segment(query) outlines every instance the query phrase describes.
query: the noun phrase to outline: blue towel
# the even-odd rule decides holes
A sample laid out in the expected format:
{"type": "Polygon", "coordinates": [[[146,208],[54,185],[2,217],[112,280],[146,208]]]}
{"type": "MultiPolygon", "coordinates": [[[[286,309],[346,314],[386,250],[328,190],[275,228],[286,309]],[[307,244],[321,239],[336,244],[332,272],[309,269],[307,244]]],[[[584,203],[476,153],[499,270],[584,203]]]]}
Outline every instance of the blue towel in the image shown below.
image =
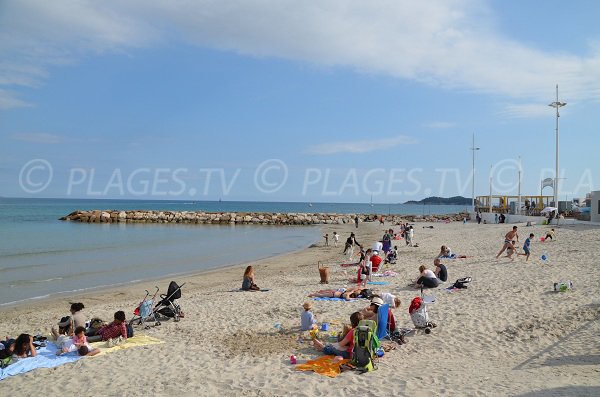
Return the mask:
{"type": "Polygon", "coordinates": [[[37,356],[21,359],[5,368],[0,370],[0,381],[8,377],[31,371],[38,368],[53,368],[68,363],[74,362],[82,358],[75,352],[64,354],[56,356],[57,346],[49,342],[47,346],[40,348],[37,352],[37,356]]]}
{"type": "Polygon", "coordinates": [[[390,283],[391,282],[379,281],[369,281],[368,284],[375,285],[389,285],[390,283]]]}
{"type": "MultiPolygon", "coordinates": [[[[314,297],[313,300],[318,301],[348,301],[348,300],[342,298],[326,297],[314,297]]],[[[356,299],[354,299],[350,299],[349,301],[352,301],[356,299]]]]}

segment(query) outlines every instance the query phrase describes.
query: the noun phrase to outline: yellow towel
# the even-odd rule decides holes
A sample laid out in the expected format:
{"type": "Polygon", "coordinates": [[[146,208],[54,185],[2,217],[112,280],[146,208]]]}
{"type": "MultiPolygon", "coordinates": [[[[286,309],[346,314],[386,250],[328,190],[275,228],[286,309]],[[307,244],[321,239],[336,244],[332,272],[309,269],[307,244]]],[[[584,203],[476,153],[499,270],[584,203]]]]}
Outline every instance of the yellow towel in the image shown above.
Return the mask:
{"type": "Polygon", "coordinates": [[[337,377],[341,373],[340,366],[344,364],[348,363],[352,360],[345,359],[340,361],[334,361],[334,356],[325,355],[314,360],[308,360],[305,364],[301,364],[297,365],[295,369],[299,371],[313,371],[319,374],[324,375],[330,377],[337,377]]]}
{"type": "Polygon", "coordinates": [[[106,353],[112,352],[133,347],[151,345],[164,343],[164,341],[151,337],[147,335],[138,335],[124,340],[118,345],[110,348],[106,347],[107,343],[106,341],[96,342],[90,344],[94,348],[100,348],[100,352],[99,355],[106,353]]]}

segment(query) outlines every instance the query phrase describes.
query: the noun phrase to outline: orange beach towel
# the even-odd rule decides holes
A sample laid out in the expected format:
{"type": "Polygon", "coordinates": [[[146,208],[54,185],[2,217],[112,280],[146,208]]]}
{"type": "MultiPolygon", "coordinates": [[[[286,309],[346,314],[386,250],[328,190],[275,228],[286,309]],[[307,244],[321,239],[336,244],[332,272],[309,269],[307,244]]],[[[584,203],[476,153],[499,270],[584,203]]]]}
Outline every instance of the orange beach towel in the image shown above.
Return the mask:
{"type": "Polygon", "coordinates": [[[351,360],[346,359],[338,361],[334,361],[334,356],[327,355],[318,358],[314,360],[310,360],[303,364],[297,365],[295,369],[299,371],[313,371],[319,374],[334,378],[338,376],[341,372],[340,366],[344,364],[349,363],[351,360]]]}

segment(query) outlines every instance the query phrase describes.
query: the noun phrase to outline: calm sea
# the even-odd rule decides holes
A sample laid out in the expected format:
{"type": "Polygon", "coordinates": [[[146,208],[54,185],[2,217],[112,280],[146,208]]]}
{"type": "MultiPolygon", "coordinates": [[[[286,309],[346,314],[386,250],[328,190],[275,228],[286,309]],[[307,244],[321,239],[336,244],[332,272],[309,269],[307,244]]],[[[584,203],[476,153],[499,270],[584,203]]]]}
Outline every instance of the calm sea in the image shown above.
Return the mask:
{"type": "Polygon", "coordinates": [[[303,248],[320,239],[319,227],[227,225],[133,224],[86,224],[58,221],[58,218],[78,209],[107,209],[130,210],[136,209],[204,211],[316,212],[398,214],[434,214],[453,213],[465,210],[465,206],[440,206],[312,203],[256,202],[218,202],[48,199],[24,199],[0,198],[0,305],[31,299],[37,299],[60,293],[79,291],[187,273],[259,259],[303,248]]]}

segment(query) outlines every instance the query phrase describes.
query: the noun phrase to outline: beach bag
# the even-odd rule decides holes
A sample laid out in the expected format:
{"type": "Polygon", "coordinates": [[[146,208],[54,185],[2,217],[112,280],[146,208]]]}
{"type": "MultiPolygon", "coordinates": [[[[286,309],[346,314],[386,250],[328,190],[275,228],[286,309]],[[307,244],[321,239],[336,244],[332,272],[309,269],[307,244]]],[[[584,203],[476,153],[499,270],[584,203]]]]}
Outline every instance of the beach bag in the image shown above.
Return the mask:
{"type": "Polygon", "coordinates": [[[375,322],[371,320],[362,320],[354,330],[354,344],[352,360],[352,364],[356,370],[363,372],[368,372],[376,370],[377,368],[374,362],[377,350],[380,346],[379,340],[377,339],[375,322]]]}
{"type": "Polygon", "coordinates": [[[364,289],[360,292],[359,297],[362,298],[369,299],[369,300],[373,298],[374,295],[372,290],[370,289],[364,289]]]}
{"type": "Polygon", "coordinates": [[[458,279],[457,279],[453,285],[452,288],[461,289],[467,289],[467,285],[470,281],[471,283],[471,277],[466,277],[458,279]]]}

